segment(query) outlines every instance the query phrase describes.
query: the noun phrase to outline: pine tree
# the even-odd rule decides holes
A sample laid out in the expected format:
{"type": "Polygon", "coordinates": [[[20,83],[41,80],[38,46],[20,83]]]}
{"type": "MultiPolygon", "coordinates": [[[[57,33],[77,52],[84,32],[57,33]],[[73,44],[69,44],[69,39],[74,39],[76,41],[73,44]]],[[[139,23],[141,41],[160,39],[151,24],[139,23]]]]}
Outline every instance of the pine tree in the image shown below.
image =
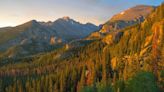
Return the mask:
{"type": "Polygon", "coordinates": [[[60,92],[65,92],[66,88],[66,84],[65,81],[66,83],[65,79],[66,81],[64,73],[61,73],[60,82],[60,92]]]}
{"type": "Polygon", "coordinates": [[[49,78],[49,83],[48,88],[48,92],[53,92],[53,87],[52,80],[53,79],[49,78]]]}
{"type": "Polygon", "coordinates": [[[77,90],[79,91],[80,90],[85,86],[86,86],[86,80],[85,76],[86,72],[86,67],[84,66],[82,70],[80,82],[79,81],[77,90]]]}

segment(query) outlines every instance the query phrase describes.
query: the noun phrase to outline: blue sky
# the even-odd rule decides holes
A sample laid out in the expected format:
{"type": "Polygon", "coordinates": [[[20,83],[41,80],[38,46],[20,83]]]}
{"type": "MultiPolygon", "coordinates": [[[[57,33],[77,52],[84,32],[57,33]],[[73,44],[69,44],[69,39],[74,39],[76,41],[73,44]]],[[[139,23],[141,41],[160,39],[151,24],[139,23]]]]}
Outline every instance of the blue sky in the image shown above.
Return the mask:
{"type": "Polygon", "coordinates": [[[20,24],[21,24],[30,20],[35,19],[39,21],[53,21],[64,16],[68,16],[78,21],[83,23],[90,22],[95,24],[98,25],[103,23],[110,19],[113,15],[133,6],[142,4],[143,5],[154,5],[156,6],[160,4],[163,0],[0,0],[0,13],[1,11],[0,18],[0,27],[9,26],[14,26],[20,24]]]}

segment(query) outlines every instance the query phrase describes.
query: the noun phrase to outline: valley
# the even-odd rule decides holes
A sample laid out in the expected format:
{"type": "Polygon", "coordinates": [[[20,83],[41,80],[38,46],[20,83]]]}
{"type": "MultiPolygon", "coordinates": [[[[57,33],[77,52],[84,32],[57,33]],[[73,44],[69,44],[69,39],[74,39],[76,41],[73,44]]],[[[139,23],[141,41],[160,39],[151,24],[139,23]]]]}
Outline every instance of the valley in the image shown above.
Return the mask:
{"type": "Polygon", "coordinates": [[[163,3],[157,7],[151,6],[141,5],[130,8],[115,15],[100,26],[89,23],[83,24],[76,21],[68,17],[60,18],[53,22],[40,22],[33,20],[18,26],[14,27],[1,28],[0,31],[0,70],[0,92],[163,92],[164,90],[164,3],[163,3]]]}

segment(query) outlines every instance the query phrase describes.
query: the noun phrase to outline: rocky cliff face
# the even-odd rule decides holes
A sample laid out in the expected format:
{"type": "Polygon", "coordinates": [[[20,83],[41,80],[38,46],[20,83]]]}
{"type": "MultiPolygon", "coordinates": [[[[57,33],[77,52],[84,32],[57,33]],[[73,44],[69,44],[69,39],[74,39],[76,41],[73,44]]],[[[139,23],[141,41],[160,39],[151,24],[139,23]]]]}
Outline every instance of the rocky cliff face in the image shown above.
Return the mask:
{"type": "Polygon", "coordinates": [[[133,7],[121,12],[121,13],[115,15],[107,22],[103,25],[102,30],[99,31],[103,33],[104,33],[112,31],[121,29],[126,27],[129,26],[139,23],[143,22],[144,20],[155,8],[152,6],[139,5],[134,7],[133,7]]]}

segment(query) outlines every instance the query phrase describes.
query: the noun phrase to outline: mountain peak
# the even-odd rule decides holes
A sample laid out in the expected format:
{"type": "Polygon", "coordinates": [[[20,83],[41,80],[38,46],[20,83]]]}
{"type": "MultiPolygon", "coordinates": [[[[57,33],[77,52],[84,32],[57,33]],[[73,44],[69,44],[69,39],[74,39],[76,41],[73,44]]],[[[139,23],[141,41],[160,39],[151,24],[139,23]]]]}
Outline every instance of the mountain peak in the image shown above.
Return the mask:
{"type": "Polygon", "coordinates": [[[39,23],[35,20],[30,20],[32,21],[28,21],[31,23],[39,23]]]}
{"type": "Polygon", "coordinates": [[[126,27],[129,26],[142,22],[155,8],[154,6],[142,5],[136,5],[136,6],[129,8],[113,16],[110,20],[105,23],[100,31],[100,32],[105,33],[111,31],[118,30],[126,27]]]}
{"type": "Polygon", "coordinates": [[[26,27],[32,26],[36,26],[39,25],[39,21],[38,23],[37,20],[31,20],[23,24],[17,26],[22,26],[20,27],[25,26],[23,27],[27,26],[26,27]]]}
{"type": "Polygon", "coordinates": [[[118,14],[114,15],[111,19],[110,21],[122,20],[125,21],[131,21],[135,19],[142,17],[140,16],[145,17],[149,14],[154,10],[154,7],[153,6],[143,5],[137,5],[133,7],[123,11],[118,14]]]}
{"type": "Polygon", "coordinates": [[[70,17],[69,16],[65,16],[61,19],[66,20],[70,20],[70,17]]]}
{"type": "Polygon", "coordinates": [[[34,25],[39,23],[35,20],[30,20],[30,21],[25,23],[25,24],[29,24],[34,25]]]}

